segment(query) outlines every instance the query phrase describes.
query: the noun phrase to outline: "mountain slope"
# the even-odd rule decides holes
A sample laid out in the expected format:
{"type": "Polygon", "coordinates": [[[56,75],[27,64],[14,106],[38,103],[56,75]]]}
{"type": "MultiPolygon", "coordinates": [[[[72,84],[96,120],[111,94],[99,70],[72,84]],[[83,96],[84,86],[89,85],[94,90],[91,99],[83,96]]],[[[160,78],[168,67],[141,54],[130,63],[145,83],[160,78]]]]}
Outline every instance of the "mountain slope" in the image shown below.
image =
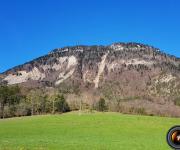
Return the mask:
{"type": "Polygon", "coordinates": [[[44,88],[51,87],[60,89],[61,91],[65,91],[68,96],[71,94],[77,94],[76,91],[86,95],[85,101],[88,103],[93,103],[91,99],[97,99],[97,97],[105,97],[109,103],[114,102],[113,106],[118,105],[115,111],[127,111],[122,109],[128,108],[128,111],[138,111],[137,109],[142,108],[146,110],[145,112],[150,114],[159,113],[166,114],[180,115],[179,106],[175,106],[180,100],[180,59],[161,52],[160,50],[150,46],[137,43],[115,43],[108,46],[81,46],[67,47],[54,50],[47,55],[43,56],[32,61],[13,68],[1,74],[1,80],[5,81],[9,84],[19,84],[22,86],[34,88],[37,87],[44,88]]]}

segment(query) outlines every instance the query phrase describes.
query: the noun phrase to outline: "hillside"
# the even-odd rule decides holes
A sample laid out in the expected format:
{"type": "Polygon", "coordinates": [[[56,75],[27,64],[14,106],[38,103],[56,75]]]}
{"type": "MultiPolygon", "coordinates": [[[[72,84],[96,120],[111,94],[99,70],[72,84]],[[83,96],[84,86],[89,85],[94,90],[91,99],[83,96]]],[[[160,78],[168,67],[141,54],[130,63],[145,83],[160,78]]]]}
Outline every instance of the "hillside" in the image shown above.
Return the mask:
{"type": "Polygon", "coordinates": [[[1,74],[1,81],[6,82],[10,85],[18,84],[22,87],[27,88],[37,88],[44,89],[47,91],[54,89],[58,89],[58,91],[65,94],[69,103],[72,105],[73,109],[77,109],[80,107],[75,105],[77,99],[82,99],[85,104],[92,107],[96,101],[101,97],[105,98],[108,105],[108,110],[129,113],[142,113],[151,115],[174,116],[180,116],[180,59],[162,52],[158,49],[151,46],[135,43],[115,43],[108,46],[78,46],[66,47],[53,50],[47,55],[38,58],[19,66],[13,68],[1,74]]]}
{"type": "Polygon", "coordinates": [[[170,148],[166,142],[166,134],[170,127],[176,125],[174,124],[179,124],[180,120],[178,119],[159,117],[138,116],[132,115],[124,115],[117,113],[101,113],[83,114],[79,115],[77,111],[72,113],[68,113],[61,115],[53,115],[41,116],[25,117],[9,119],[1,120],[0,123],[0,149],[3,150],[5,149],[10,150],[28,149],[35,150],[39,149],[46,150],[72,149],[74,150],[85,149],[90,150],[94,149],[98,150],[102,149],[107,150],[118,150],[131,149],[133,148],[139,150],[169,150],[170,148]]]}

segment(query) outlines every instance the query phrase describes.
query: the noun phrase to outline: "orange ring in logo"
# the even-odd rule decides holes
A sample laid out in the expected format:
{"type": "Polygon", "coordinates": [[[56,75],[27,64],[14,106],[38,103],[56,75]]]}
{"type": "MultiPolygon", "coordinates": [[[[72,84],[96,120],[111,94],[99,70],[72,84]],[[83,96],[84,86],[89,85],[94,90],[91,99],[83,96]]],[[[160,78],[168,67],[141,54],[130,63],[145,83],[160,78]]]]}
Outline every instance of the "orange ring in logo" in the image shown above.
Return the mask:
{"type": "Polygon", "coordinates": [[[172,135],[171,137],[173,142],[176,141],[177,135],[178,132],[176,130],[172,135]]]}

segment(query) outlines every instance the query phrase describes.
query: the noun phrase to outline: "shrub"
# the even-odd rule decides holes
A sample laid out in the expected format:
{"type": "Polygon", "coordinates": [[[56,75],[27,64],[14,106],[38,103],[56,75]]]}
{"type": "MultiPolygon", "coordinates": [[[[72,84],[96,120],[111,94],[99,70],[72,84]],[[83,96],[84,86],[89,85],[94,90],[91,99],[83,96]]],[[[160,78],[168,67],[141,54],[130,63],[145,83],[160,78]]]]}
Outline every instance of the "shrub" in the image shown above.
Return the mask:
{"type": "Polygon", "coordinates": [[[146,114],[145,108],[137,108],[136,111],[137,114],[143,115],[147,115],[147,112],[146,114]]]}
{"type": "Polygon", "coordinates": [[[180,106],[180,97],[179,97],[175,99],[174,100],[174,104],[178,106],[180,106]]]}
{"type": "Polygon", "coordinates": [[[145,108],[142,107],[138,108],[134,107],[130,107],[129,109],[129,113],[132,114],[146,115],[147,115],[147,113],[145,109],[145,108]]]}

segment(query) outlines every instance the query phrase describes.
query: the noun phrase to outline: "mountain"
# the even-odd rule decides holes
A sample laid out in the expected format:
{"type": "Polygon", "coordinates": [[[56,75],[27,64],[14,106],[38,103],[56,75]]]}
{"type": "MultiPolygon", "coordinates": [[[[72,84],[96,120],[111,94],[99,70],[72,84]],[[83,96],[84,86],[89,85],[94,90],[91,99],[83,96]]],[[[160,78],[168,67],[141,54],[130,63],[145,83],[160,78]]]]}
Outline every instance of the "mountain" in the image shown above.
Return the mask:
{"type": "Polygon", "coordinates": [[[106,46],[84,46],[82,45],[55,49],[48,54],[21,65],[8,70],[0,75],[0,82],[7,82],[9,85],[18,84],[23,87],[30,88],[57,89],[68,96],[69,102],[81,97],[85,103],[92,104],[100,97],[104,97],[108,104],[109,110],[131,113],[140,111],[151,115],[176,116],[180,116],[180,58],[163,53],[159,49],[146,45],[138,43],[116,43],[106,46]]]}

